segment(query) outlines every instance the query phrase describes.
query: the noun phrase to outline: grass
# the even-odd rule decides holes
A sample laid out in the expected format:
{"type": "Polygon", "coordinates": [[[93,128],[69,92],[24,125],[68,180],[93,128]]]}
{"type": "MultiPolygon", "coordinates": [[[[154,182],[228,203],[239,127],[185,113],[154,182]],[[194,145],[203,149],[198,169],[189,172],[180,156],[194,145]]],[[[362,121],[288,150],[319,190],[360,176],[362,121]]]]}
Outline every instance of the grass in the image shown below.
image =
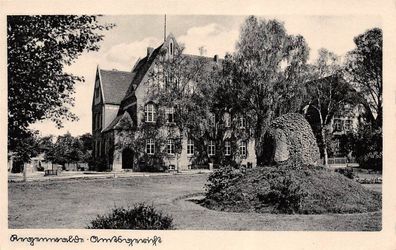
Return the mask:
{"type": "Polygon", "coordinates": [[[133,206],[133,204],[143,202],[154,205],[154,207],[173,217],[175,229],[196,230],[310,230],[343,231],[372,231],[381,229],[381,212],[354,214],[293,215],[246,213],[235,213],[210,210],[194,203],[181,198],[204,192],[204,185],[208,176],[207,174],[183,175],[136,177],[108,179],[64,180],[45,182],[9,183],[8,191],[9,205],[9,228],[84,228],[99,214],[105,214],[111,212],[113,208],[133,206]]]}

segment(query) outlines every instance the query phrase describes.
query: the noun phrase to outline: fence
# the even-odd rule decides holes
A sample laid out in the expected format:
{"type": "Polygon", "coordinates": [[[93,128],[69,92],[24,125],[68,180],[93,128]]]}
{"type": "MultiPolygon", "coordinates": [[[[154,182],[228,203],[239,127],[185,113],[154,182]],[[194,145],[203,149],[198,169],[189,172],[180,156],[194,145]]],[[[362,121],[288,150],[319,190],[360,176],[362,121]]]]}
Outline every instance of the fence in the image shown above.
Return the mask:
{"type": "Polygon", "coordinates": [[[352,164],[356,164],[356,162],[355,158],[352,157],[348,159],[347,157],[331,157],[333,158],[328,158],[328,164],[331,165],[343,165],[352,164]]]}

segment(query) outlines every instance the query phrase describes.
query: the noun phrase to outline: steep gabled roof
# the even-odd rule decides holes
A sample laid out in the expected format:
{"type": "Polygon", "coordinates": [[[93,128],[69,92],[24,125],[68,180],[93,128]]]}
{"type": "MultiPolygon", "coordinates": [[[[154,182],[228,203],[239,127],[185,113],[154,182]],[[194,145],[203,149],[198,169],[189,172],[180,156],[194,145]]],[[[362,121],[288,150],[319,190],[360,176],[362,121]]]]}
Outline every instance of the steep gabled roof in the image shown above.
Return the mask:
{"type": "Polygon", "coordinates": [[[163,45],[162,43],[161,45],[154,50],[150,55],[143,58],[139,60],[133,69],[132,74],[134,74],[134,77],[128,89],[127,90],[125,97],[129,97],[134,94],[134,92],[136,88],[141,82],[157,56],[160,52],[163,45]]]}
{"type": "Polygon", "coordinates": [[[125,96],[126,92],[131,84],[135,76],[135,73],[121,71],[113,70],[104,70],[100,69],[99,71],[100,75],[103,92],[104,99],[104,103],[109,104],[115,104],[119,105],[125,96]]]}

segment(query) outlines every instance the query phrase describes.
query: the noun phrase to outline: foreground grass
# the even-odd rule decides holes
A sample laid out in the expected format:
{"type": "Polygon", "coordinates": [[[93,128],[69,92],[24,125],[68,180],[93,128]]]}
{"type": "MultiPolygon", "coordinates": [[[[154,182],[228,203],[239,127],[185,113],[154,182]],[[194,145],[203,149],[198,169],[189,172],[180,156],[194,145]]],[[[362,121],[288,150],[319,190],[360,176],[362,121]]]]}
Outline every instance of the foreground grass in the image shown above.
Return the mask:
{"type": "Polygon", "coordinates": [[[185,175],[138,177],[108,179],[75,180],[43,182],[17,183],[9,183],[8,191],[9,205],[9,228],[84,228],[99,214],[109,213],[114,207],[122,206],[127,207],[139,202],[145,202],[154,206],[173,217],[176,229],[203,230],[309,230],[364,231],[381,230],[381,212],[357,214],[290,215],[247,213],[234,213],[215,211],[204,208],[192,202],[179,198],[191,194],[204,192],[204,185],[207,178],[207,174],[185,175]]]}

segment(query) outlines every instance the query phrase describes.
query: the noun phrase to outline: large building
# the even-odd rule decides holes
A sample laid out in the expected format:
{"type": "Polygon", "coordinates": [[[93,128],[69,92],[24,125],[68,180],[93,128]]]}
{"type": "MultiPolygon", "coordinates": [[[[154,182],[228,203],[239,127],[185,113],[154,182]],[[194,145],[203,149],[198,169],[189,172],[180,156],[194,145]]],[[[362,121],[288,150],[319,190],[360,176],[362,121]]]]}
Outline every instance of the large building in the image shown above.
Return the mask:
{"type": "MultiPolygon", "coordinates": [[[[165,51],[168,56],[172,56],[178,43],[171,33],[158,48],[147,48],[147,56],[137,61],[130,72],[126,72],[115,70],[105,70],[97,68],[92,106],[92,132],[94,141],[93,154],[98,170],[117,171],[128,169],[135,171],[145,170],[148,164],[155,164],[151,161],[147,161],[147,157],[154,155],[156,150],[155,143],[156,138],[148,138],[144,142],[145,152],[138,153],[127,147],[123,148],[115,146],[127,136],[132,140],[133,134],[142,122],[150,123],[156,120],[156,109],[160,108],[153,101],[149,101],[147,90],[149,75],[153,73],[155,62],[159,60],[161,51],[165,51]],[[133,133],[123,133],[127,131],[133,133]]],[[[207,168],[216,162],[211,161],[220,149],[224,155],[231,155],[231,144],[226,138],[221,149],[215,148],[217,144],[212,141],[207,142],[205,151],[207,162],[193,162],[193,156],[199,153],[194,141],[185,137],[181,143],[181,152],[176,158],[172,140],[169,140],[164,150],[164,154],[159,164],[165,169],[187,170],[194,168],[207,168]]],[[[240,164],[253,167],[256,165],[255,145],[254,140],[236,141],[240,164]]],[[[221,63],[217,55],[210,57],[183,55],[193,60],[198,59],[209,65],[221,63]]],[[[168,119],[173,119],[173,109],[166,109],[168,119]]],[[[227,125],[230,121],[230,116],[226,113],[222,120],[227,125]]],[[[244,126],[245,121],[242,117],[237,119],[240,126],[244,126]]]]}

